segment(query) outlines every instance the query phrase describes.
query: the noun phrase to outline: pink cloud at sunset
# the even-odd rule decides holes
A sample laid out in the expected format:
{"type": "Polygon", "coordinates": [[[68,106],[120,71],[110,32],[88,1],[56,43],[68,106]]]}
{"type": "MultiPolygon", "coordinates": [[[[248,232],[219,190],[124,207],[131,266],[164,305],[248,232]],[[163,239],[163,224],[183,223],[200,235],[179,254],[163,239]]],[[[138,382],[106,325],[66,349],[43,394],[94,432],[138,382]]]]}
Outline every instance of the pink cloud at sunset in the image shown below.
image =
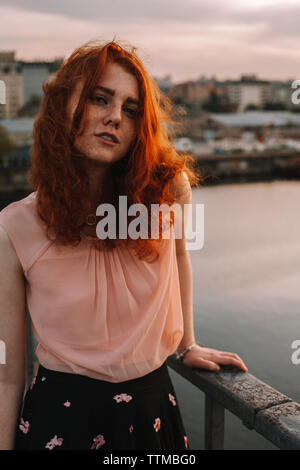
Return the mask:
{"type": "Polygon", "coordinates": [[[46,2],[34,0],[2,0],[0,8],[1,27],[0,36],[0,50],[15,50],[18,60],[28,60],[51,59],[68,55],[78,46],[90,40],[111,40],[115,34],[118,40],[137,46],[139,54],[152,74],[156,76],[171,74],[174,81],[198,78],[200,75],[215,76],[220,79],[229,78],[237,78],[242,74],[256,74],[263,79],[281,79],[296,78],[299,74],[299,55],[300,33],[298,22],[300,11],[300,1],[255,0],[251,2],[247,0],[205,0],[201,1],[191,0],[169,0],[148,2],[143,0],[117,0],[109,2],[90,0],[83,2],[72,0],[46,2]]]}

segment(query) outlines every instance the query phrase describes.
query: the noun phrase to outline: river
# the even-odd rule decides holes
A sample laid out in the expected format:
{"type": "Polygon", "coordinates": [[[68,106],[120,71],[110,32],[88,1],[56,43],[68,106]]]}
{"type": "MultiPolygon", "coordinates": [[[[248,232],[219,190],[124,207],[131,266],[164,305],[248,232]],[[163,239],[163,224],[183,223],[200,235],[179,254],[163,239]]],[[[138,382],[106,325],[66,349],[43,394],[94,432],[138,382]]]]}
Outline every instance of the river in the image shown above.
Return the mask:
{"type": "MultiPolygon", "coordinates": [[[[291,360],[293,340],[300,339],[300,221],[299,213],[300,195],[300,181],[275,181],[267,183],[254,183],[223,185],[193,189],[193,204],[204,203],[204,247],[200,250],[190,252],[193,269],[194,299],[194,320],[196,337],[198,341],[210,347],[237,353],[243,358],[251,374],[300,403],[300,365],[294,365],[291,360]]],[[[204,440],[204,395],[171,369],[170,373],[177,394],[191,448],[202,449],[204,440]]],[[[276,449],[273,445],[258,434],[245,428],[237,417],[226,411],[225,416],[225,449],[276,449]]]]}

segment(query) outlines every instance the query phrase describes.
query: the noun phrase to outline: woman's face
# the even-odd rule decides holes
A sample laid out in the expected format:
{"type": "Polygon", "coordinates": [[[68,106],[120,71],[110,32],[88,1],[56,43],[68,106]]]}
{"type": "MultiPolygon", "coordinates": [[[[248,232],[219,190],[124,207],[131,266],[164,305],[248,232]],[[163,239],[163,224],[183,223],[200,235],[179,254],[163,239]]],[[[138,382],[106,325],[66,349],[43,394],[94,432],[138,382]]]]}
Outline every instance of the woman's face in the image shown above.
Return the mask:
{"type": "MultiPolygon", "coordinates": [[[[116,63],[108,63],[92,96],[88,99],[87,108],[87,114],[85,119],[83,132],[76,136],[74,144],[76,149],[89,158],[103,164],[105,166],[113,163],[123,158],[127,153],[136,138],[136,117],[139,105],[139,94],[138,83],[134,75],[126,71],[123,67],[116,63]],[[111,139],[110,137],[104,134],[111,134],[111,139]]],[[[72,94],[68,104],[67,111],[68,116],[71,121],[79,100],[83,84],[79,83],[72,94]]]]}

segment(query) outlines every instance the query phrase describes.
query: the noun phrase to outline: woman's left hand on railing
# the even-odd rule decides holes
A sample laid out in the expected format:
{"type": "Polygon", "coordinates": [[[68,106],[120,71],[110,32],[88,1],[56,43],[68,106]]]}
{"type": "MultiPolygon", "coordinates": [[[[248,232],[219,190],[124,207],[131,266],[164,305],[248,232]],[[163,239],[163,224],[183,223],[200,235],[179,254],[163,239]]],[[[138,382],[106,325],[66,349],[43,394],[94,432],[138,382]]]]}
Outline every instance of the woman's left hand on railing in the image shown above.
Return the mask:
{"type": "Polygon", "coordinates": [[[183,359],[183,364],[190,367],[197,368],[197,367],[205,369],[212,371],[220,371],[220,365],[232,365],[244,371],[244,372],[248,372],[248,369],[243,361],[237,354],[229,352],[221,351],[214,349],[197,345],[195,345],[191,350],[186,353],[183,359]]]}

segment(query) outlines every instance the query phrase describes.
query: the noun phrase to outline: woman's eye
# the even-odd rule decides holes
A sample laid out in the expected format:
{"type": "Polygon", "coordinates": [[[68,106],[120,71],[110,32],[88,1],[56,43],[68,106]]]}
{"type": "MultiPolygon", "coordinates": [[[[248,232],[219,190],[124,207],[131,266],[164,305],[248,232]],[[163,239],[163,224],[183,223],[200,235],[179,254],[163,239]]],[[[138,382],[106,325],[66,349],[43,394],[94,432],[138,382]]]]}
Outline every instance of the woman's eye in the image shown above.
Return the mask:
{"type": "Polygon", "coordinates": [[[91,100],[96,103],[101,103],[99,104],[103,103],[107,104],[107,101],[101,96],[92,96],[91,100]]]}
{"type": "Polygon", "coordinates": [[[130,117],[134,118],[136,116],[137,112],[135,109],[132,109],[127,107],[123,109],[125,110],[125,111],[130,117]]]}
{"type": "MultiPolygon", "coordinates": [[[[107,105],[109,104],[107,99],[102,96],[96,95],[95,95],[90,98],[91,102],[96,104],[103,105],[107,105]]],[[[137,114],[137,110],[126,106],[123,109],[123,110],[129,117],[133,119],[135,118],[137,114]]]]}

